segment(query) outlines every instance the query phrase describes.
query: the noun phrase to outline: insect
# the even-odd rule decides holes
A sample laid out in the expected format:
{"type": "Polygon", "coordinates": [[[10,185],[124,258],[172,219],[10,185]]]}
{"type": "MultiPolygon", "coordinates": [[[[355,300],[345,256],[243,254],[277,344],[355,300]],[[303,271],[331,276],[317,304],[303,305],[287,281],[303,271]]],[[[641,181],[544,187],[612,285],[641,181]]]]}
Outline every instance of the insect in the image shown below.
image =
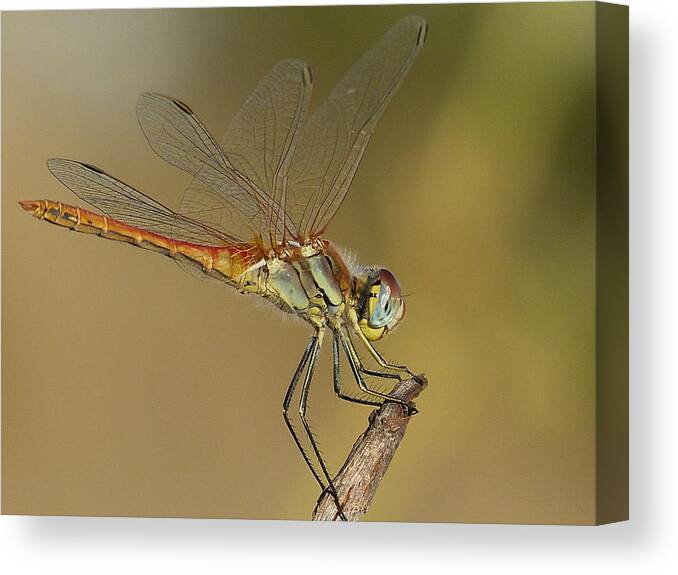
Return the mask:
{"type": "MultiPolygon", "coordinates": [[[[168,256],[188,271],[219,280],[243,293],[261,296],[285,312],[300,317],[313,327],[313,334],[294,373],[283,402],[283,417],[301,454],[322,490],[330,489],[341,518],[345,519],[333,481],[306,420],[307,402],[317,357],[327,333],[332,335],[335,393],[344,400],[375,406],[387,400],[404,403],[370,387],[366,377],[400,380],[402,374],[414,375],[406,366],[387,362],[373,345],[401,321],[406,308],[398,281],[387,268],[350,266],[338,248],[322,236],[343,201],[377,122],[409,70],[424,41],[427,22],[418,16],[408,16],[398,22],[352,66],[319,109],[307,115],[312,85],[311,69],[303,60],[284,59],[265,75],[237,114],[220,143],[216,142],[189,107],[174,98],[146,92],[138,100],[137,113],[140,126],[151,147],[161,158],[194,176],[176,212],[92,165],[65,159],[50,159],[47,166],[54,176],[97,212],[51,200],[20,201],[22,208],[37,218],[71,230],[123,242],[168,256]],[[363,396],[352,396],[342,389],[339,360],[342,351],[363,396]],[[298,414],[312,452],[306,450],[290,419],[290,404],[300,381],[298,414]],[[367,369],[356,348],[359,341],[379,366],[378,370],[367,369]]],[[[414,413],[414,405],[405,404],[414,413]]]]}

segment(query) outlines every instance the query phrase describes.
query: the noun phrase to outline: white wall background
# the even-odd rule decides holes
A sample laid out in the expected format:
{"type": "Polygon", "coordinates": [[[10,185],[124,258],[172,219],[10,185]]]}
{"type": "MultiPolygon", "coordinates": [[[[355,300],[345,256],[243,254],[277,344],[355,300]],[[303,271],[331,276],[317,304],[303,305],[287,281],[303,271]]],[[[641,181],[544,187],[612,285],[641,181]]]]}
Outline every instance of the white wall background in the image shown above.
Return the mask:
{"type": "MultiPolygon", "coordinates": [[[[21,517],[0,517],[0,567],[6,573],[136,573],[285,572],[330,574],[387,570],[391,573],[419,572],[486,573],[666,573],[678,570],[678,424],[677,314],[678,286],[678,182],[675,175],[678,162],[678,3],[671,0],[626,0],[631,8],[631,397],[631,522],[596,528],[572,527],[375,524],[348,525],[250,521],[21,517]]],[[[138,2],[0,1],[1,9],[131,7],[248,4],[252,2],[179,2],[166,0],[138,2]]],[[[258,4],[303,4],[308,2],[272,2],[258,4]]]]}

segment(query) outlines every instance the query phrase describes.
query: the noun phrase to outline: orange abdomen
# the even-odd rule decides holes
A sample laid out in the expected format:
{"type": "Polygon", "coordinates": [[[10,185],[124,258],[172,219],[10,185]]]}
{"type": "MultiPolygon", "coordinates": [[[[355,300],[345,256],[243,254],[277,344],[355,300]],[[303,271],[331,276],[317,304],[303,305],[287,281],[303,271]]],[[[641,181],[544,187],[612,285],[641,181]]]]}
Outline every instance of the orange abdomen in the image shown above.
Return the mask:
{"type": "Polygon", "coordinates": [[[120,221],[82,208],[48,200],[29,200],[20,202],[21,207],[37,218],[78,232],[94,234],[104,238],[128,243],[141,248],[158,252],[178,260],[186,259],[202,268],[203,272],[231,284],[237,284],[236,279],[252,264],[251,246],[209,246],[172,239],[166,236],[131,226],[120,221]]]}

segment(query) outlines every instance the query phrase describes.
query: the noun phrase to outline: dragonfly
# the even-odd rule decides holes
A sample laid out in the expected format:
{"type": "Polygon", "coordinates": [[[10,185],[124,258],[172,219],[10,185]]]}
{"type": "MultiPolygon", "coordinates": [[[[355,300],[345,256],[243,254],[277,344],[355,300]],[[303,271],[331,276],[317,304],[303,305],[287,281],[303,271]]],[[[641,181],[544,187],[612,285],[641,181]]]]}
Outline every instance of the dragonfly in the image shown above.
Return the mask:
{"type": "Polygon", "coordinates": [[[310,66],[298,59],[285,59],[273,67],[259,82],[218,143],[186,104],[158,93],[142,93],[137,104],[137,118],[149,145],[162,159],[193,176],[176,211],[92,165],[67,159],[49,159],[47,165],[53,176],[96,211],[48,199],[20,201],[20,206],[34,217],[67,229],[125,243],[168,256],[190,273],[221,281],[241,293],[260,296],[287,314],[299,316],[314,330],[283,398],[283,418],[304,461],[323,492],[329,490],[342,520],[346,519],[330,473],[307,419],[308,397],[319,352],[327,333],[332,336],[333,388],[339,399],[376,407],[386,401],[401,403],[412,415],[416,406],[376,390],[369,378],[396,380],[415,375],[405,366],[387,361],[374,345],[397,326],[405,314],[404,296],[395,275],[385,267],[354,265],[340,248],[324,237],[326,228],[343,202],[378,121],[410,69],[425,40],[427,25],[423,18],[413,15],[401,19],[351,67],[319,108],[309,113],[312,79],[310,66]],[[342,386],[339,361],[342,351],[361,394],[348,393],[342,386]],[[290,410],[299,383],[298,415],[305,435],[304,441],[292,422],[290,410]],[[360,344],[380,367],[370,370],[355,344],[360,344]]]}

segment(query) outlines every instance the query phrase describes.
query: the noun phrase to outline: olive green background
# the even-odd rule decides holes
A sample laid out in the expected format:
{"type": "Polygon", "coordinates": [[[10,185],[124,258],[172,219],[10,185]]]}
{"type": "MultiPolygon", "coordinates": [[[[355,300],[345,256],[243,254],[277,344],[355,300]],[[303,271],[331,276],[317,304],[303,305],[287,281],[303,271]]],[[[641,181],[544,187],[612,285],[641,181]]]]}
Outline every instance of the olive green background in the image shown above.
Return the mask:
{"type": "MultiPolygon", "coordinates": [[[[595,522],[595,104],[594,5],[580,3],[371,7],[164,10],[4,13],[2,19],[2,251],[3,513],[309,519],[318,492],[295,448],[281,418],[282,396],[310,334],[305,324],[280,318],[277,311],[212,282],[199,281],[158,255],[39,223],[21,211],[16,200],[47,198],[75,203],[75,196],[47,173],[46,158],[65,157],[90,162],[173,207],[191,178],[153,155],[136,123],[135,102],[141,91],[162,92],[185,101],[218,137],[265,71],[285,56],[306,59],[314,69],[314,106],[321,102],[344,71],[401,16],[414,12],[429,20],[428,42],[380,123],[352,187],[326,236],[355,253],[362,262],[389,266],[410,296],[404,324],[379,347],[389,357],[427,374],[430,384],[366,519],[380,521],[587,523],[595,522]]],[[[366,422],[369,409],[336,400],[331,390],[330,353],[323,351],[311,398],[310,418],[332,468],[336,469],[366,422]]]]}

